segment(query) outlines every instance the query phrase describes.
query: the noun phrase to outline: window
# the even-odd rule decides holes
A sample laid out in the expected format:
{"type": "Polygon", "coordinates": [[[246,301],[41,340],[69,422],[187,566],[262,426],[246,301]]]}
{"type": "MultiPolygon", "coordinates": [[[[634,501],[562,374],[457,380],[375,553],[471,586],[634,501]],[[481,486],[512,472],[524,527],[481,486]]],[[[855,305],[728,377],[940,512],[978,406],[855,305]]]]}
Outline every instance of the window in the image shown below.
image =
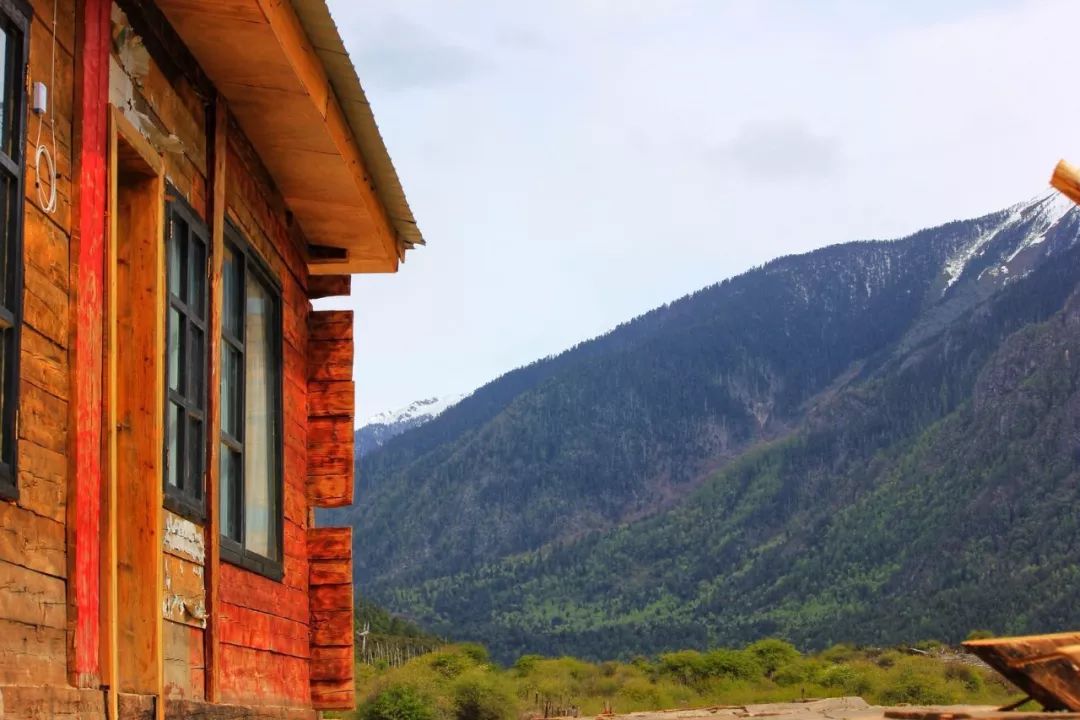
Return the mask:
{"type": "Polygon", "coordinates": [[[223,293],[222,332],[220,492],[220,511],[222,535],[221,556],[226,560],[280,580],[282,574],[282,412],[281,397],[282,381],[281,308],[280,287],[247,245],[243,243],[231,226],[226,234],[222,278],[223,293]]]}
{"type": "Polygon", "coordinates": [[[165,506],[175,512],[196,520],[204,519],[204,461],[207,349],[206,335],[207,289],[207,231],[190,206],[170,189],[166,213],[166,267],[168,296],[166,326],[166,389],[164,468],[165,506]]]}
{"type": "Polygon", "coordinates": [[[12,499],[18,497],[16,463],[17,421],[21,311],[23,288],[22,222],[23,218],[23,174],[25,135],[25,83],[27,56],[28,8],[24,3],[11,0],[0,0],[0,496],[12,499]]]}

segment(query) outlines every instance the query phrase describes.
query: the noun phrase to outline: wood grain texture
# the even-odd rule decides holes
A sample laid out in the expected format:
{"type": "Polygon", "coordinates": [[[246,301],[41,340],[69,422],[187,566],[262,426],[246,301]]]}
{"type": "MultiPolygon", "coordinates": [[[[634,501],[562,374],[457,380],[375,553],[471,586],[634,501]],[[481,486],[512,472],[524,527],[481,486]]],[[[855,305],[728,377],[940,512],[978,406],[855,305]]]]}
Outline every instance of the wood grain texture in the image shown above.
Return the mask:
{"type": "Polygon", "coordinates": [[[352,709],[355,704],[354,663],[353,654],[354,639],[353,616],[354,601],[352,577],[352,528],[310,528],[308,532],[309,581],[311,590],[311,696],[314,707],[321,709],[352,709]]]}
{"type": "Polygon", "coordinates": [[[108,61],[111,36],[109,0],[85,0],[81,5],[81,21],[75,24],[82,49],[76,65],[75,100],[77,119],[73,144],[76,149],[74,175],[79,179],[74,185],[77,224],[72,239],[71,256],[74,264],[75,308],[71,322],[73,383],[72,418],[76,434],[70,453],[72,488],[67,510],[69,532],[69,602],[72,618],[71,683],[78,687],[95,687],[99,681],[100,671],[100,520],[102,392],[105,240],[108,61]]]}

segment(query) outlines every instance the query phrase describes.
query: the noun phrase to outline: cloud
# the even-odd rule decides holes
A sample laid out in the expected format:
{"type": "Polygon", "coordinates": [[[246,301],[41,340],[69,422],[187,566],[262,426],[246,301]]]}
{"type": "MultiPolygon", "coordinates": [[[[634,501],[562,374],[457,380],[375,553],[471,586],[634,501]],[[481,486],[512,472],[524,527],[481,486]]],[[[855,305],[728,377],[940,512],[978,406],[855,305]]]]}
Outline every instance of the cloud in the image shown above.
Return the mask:
{"type": "Polygon", "coordinates": [[[368,17],[366,25],[351,21],[343,35],[347,38],[349,52],[364,82],[390,91],[435,88],[460,83],[472,77],[484,68],[485,60],[480,54],[454,43],[438,33],[393,12],[380,15],[374,23],[368,17]]]}
{"type": "Polygon", "coordinates": [[[833,174],[841,165],[842,155],[838,139],[819,135],[796,122],[765,122],[759,124],[745,125],[730,139],[707,153],[709,160],[723,167],[731,169],[750,179],[768,181],[780,181],[821,178],[833,174]]]}

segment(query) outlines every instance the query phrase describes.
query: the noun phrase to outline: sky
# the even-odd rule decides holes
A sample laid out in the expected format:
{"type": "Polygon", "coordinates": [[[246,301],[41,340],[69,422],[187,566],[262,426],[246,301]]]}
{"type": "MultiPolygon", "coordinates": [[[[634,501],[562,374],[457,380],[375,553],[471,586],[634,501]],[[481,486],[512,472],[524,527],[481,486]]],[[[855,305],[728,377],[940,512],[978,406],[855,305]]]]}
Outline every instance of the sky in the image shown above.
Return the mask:
{"type": "Polygon", "coordinates": [[[397,274],[356,276],[350,298],[318,302],[320,307],[352,307],[356,313],[357,421],[421,398],[467,392],[520,365],[561,351],[647,310],[781,256],[849,240],[899,238],[919,229],[1000,209],[1043,192],[1053,166],[1061,156],[1080,163],[1080,74],[1074,62],[1080,3],[1073,0],[815,0],[550,0],[528,3],[503,0],[329,0],[330,7],[366,91],[427,245],[411,252],[397,274]]]}

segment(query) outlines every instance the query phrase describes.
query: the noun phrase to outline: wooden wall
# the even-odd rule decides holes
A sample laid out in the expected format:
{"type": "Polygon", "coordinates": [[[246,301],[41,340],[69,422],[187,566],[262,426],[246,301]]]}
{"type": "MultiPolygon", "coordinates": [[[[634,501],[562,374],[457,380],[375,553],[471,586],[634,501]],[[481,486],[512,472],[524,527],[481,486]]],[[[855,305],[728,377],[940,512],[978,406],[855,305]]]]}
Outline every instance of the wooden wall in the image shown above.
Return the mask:
{"type": "MultiPolygon", "coordinates": [[[[312,507],[344,505],[352,499],[352,314],[312,312],[309,297],[348,292],[348,278],[324,278],[309,289],[303,237],[290,220],[284,201],[241,129],[224,112],[223,157],[214,158],[214,98],[171,66],[164,70],[137,40],[122,11],[112,3],[114,47],[109,62],[109,101],[161,156],[166,179],[208,224],[214,207],[212,176],[219,164],[225,168],[224,213],[270,268],[282,286],[284,365],[284,577],[276,581],[223,562],[216,570],[214,544],[208,528],[163,510],[160,529],[163,582],[161,601],[165,696],[172,704],[206,700],[233,704],[290,706],[289,712],[351,700],[351,543],[309,564],[309,544],[312,507]]],[[[58,0],[56,70],[49,96],[56,127],[59,206],[50,216],[38,208],[32,167],[26,172],[25,268],[18,447],[20,498],[0,505],[0,700],[21,694],[37,703],[72,692],[71,703],[96,703],[69,686],[76,607],[69,596],[68,577],[81,577],[71,569],[75,507],[68,507],[74,431],[73,347],[77,240],[72,240],[72,129],[77,0],[58,0]],[[29,686],[56,686],[54,696],[23,692],[29,686]]],[[[30,44],[30,78],[48,81],[53,0],[35,0],[30,44]]],[[[30,117],[26,152],[32,159],[38,119],[30,117]]],[[[96,692],[100,679],[92,672],[75,680],[96,692]]],[[[217,375],[209,375],[209,387],[216,392],[217,375]]]]}
{"type": "Polygon", "coordinates": [[[308,504],[305,496],[307,411],[307,316],[312,307],[304,289],[307,279],[300,237],[289,227],[284,204],[244,135],[235,125],[230,125],[226,177],[226,214],[267,263],[282,285],[284,371],[284,578],[277,582],[224,563],[221,568],[220,601],[221,631],[221,701],[237,703],[310,705],[309,664],[310,657],[306,533],[308,526],[308,504]]]}
{"type": "MultiPolygon", "coordinates": [[[[73,100],[74,1],[60,0],[57,16],[56,77],[50,89],[51,111],[56,123],[59,204],[54,214],[47,215],[37,206],[34,169],[28,168],[25,175],[24,318],[21,334],[20,418],[17,443],[19,500],[0,502],[0,684],[64,685],[67,681],[66,629],[68,620],[66,592],[67,565],[65,521],[68,477],[67,444],[69,430],[70,364],[69,288],[72,280],[69,265],[71,225],[71,123],[73,100]]],[[[52,0],[33,0],[34,14],[30,36],[30,71],[32,79],[49,82],[53,5],[52,0]]],[[[32,159],[39,119],[28,115],[26,154],[32,159]]],[[[47,125],[42,139],[51,140],[47,125]]]]}
{"type": "MultiPolygon", "coordinates": [[[[305,289],[307,275],[302,238],[289,225],[284,202],[240,128],[230,121],[226,138],[224,205],[226,216],[262,258],[282,285],[284,338],[284,577],[278,582],[226,563],[220,563],[217,614],[209,619],[217,629],[218,701],[231,704],[310,706],[309,673],[310,646],[307,551],[308,505],[305,495],[307,468],[307,317],[311,308],[305,289]]],[[[121,12],[114,7],[114,36],[127,39],[114,50],[110,75],[110,99],[164,156],[166,178],[210,226],[211,203],[208,194],[213,130],[210,109],[184,76],[173,73],[168,78],[158,63],[133,37],[121,12]]],[[[166,513],[165,541],[164,642],[166,697],[173,699],[200,699],[205,697],[210,662],[205,634],[213,603],[207,593],[206,528],[166,513]]],[[[216,462],[207,465],[215,477],[216,462]]]]}

